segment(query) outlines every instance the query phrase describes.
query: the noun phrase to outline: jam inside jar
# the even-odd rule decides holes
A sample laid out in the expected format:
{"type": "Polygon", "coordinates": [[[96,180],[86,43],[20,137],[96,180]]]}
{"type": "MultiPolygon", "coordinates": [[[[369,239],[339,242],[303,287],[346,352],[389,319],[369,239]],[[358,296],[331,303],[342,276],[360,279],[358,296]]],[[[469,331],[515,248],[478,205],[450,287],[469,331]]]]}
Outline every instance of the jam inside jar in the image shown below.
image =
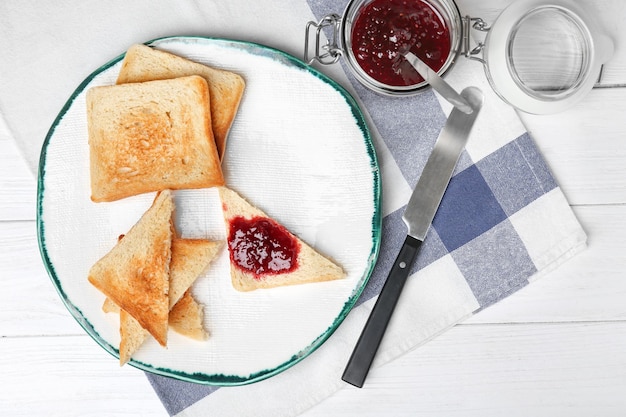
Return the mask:
{"type": "Polygon", "coordinates": [[[393,86],[411,86],[424,80],[402,56],[402,52],[410,51],[417,55],[434,71],[439,71],[445,62],[450,52],[450,35],[448,27],[438,11],[425,1],[405,0],[374,0],[360,11],[352,27],[352,50],[359,65],[368,75],[382,83],[393,86]]]}
{"type": "Polygon", "coordinates": [[[347,7],[342,33],[344,48],[349,64],[360,81],[379,92],[394,94],[413,93],[427,85],[419,74],[404,58],[402,53],[410,51],[423,60],[432,69],[442,74],[453,64],[460,46],[460,16],[454,1],[416,0],[353,0],[347,7]]]}

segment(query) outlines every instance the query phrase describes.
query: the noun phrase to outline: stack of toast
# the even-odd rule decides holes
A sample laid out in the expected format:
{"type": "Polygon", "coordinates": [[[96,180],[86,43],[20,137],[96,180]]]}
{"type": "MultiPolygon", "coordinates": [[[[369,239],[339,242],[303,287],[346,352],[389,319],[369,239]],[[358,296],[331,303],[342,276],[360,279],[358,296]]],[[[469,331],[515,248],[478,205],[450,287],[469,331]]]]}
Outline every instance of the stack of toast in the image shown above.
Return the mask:
{"type": "Polygon", "coordinates": [[[192,285],[208,268],[223,246],[228,248],[231,261],[231,281],[235,289],[242,291],[339,279],[346,275],[341,268],[285,229],[285,233],[297,244],[294,259],[295,270],[261,276],[241,268],[235,261],[231,244],[200,239],[188,239],[178,235],[173,218],[175,207],[174,190],[219,187],[226,229],[232,228],[233,218],[271,218],[226,186],[220,163],[226,149],[228,133],[236,115],[246,86],[243,78],[232,72],[213,68],[139,43],[127,50],[116,85],[93,87],[87,93],[87,108],[90,157],[91,200],[98,204],[151,192],[157,193],[152,205],[131,229],[117,240],[117,244],[90,268],[88,280],[106,296],[103,311],[120,313],[120,364],[126,363],[150,335],[166,347],[168,328],[197,340],[205,340],[209,335],[204,326],[203,309],[193,296],[192,285]]]}

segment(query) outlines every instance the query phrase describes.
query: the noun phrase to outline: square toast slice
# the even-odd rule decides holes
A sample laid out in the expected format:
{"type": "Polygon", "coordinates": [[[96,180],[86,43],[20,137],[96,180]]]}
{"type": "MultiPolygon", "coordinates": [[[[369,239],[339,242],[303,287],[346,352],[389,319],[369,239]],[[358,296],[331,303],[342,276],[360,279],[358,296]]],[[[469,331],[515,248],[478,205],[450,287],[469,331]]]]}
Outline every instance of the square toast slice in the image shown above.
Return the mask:
{"type": "Polygon", "coordinates": [[[199,75],[206,79],[209,87],[212,129],[220,158],[224,155],[229,130],[234,120],[245,89],[245,81],[240,75],[233,72],[215,68],[175,55],[171,53],[141,44],[135,44],[128,49],[124,58],[117,80],[117,84],[176,78],[191,75],[199,75]]]}
{"type": "Polygon", "coordinates": [[[192,76],[173,79],[129,84],[93,87],[86,93],[90,158],[91,199],[95,202],[112,201],[139,194],[167,189],[206,188],[225,184],[211,128],[208,89],[205,79],[199,76],[192,76]]]}

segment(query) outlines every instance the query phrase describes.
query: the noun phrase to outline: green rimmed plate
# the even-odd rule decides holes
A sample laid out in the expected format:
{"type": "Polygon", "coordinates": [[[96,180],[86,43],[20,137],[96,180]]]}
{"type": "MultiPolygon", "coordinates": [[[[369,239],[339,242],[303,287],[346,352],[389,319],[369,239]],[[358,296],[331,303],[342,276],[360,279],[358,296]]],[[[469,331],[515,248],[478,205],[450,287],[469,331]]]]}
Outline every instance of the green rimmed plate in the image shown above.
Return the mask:
{"type": "MultiPolygon", "coordinates": [[[[345,269],[348,276],[343,280],[241,293],[231,288],[228,253],[225,249],[193,286],[194,297],[205,307],[205,327],[211,335],[207,341],[194,341],[170,331],[166,350],[150,338],[137,352],[130,364],[146,371],[193,382],[217,385],[240,385],[265,379],[294,365],[323,344],[345,318],[365,286],[377,259],[381,231],[380,180],[375,151],[363,115],[354,100],[341,86],[286,53],[254,43],[201,37],[172,37],[153,40],[147,44],[205,64],[239,73],[246,80],[246,89],[230,134],[222,168],[228,185],[345,269]]],[[[41,254],[54,285],[72,315],[92,338],[116,358],[119,354],[119,317],[101,312],[104,296],[87,282],[88,268],[113,247],[119,235],[127,232],[151,204],[154,194],[150,193],[108,203],[93,203],[90,199],[89,170],[85,93],[93,86],[114,84],[122,62],[122,55],[95,71],[77,88],[52,125],[41,151],[38,188],[38,231],[41,254]]],[[[176,223],[182,236],[224,240],[225,233],[217,189],[175,191],[176,223]]]]}

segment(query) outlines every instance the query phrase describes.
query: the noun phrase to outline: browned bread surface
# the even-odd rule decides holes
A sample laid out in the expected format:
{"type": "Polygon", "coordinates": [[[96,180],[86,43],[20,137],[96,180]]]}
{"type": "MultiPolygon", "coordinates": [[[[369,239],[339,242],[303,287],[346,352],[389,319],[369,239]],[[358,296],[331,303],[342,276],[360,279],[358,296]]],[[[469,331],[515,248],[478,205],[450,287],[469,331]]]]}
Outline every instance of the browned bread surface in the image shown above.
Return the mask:
{"type": "Polygon", "coordinates": [[[113,302],[110,298],[107,297],[104,302],[102,308],[103,312],[108,313],[119,313],[120,311],[119,306],[113,302]]]}
{"type": "Polygon", "coordinates": [[[191,76],[174,79],[119,85],[92,87],[87,93],[87,107],[90,160],[91,198],[94,202],[112,201],[138,194],[166,189],[205,188],[225,184],[209,120],[208,87],[203,77],[191,76]]]}
{"type": "Polygon", "coordinates": [[[120,315],[120,344],[119,348],[120,360],[120,365],[123,365],[128,362],[133,354],[144,342],[150,334],[148,331],[141,327],[138,321],[125,311],[120,309],[119,311],[120,315]]]}
{"type": "MultiPolygon", "coordinates": [[[[298,242],[299,248],[297,260],[297,268],[290,272],[257,276],[234,265],[231,257],[231,278],[234,288],[240,291],[249,291],[261,288],[269,288],[281,286],[326,281],[344,278],[345,274],[341,267],[322,255],[291,232],[287,231],[298,242]]],[[[231,220],[238,216],[250,219],[256,217],[272,218],[248,202],[236,192],[226,187],[219,187],[227,233],[229,234],[231,220]]]]}
{"type": "Polygon", "coordinates": [[[202,76],[208,83],[210,97],[211,119],[212,128],[220,159],[223,155],[229,131],[237,112],[245,87],[244,79],[239,75],[229,71],[213,68],[170,53],[140,44],[136,44],[130,47],[126,53],[117,81],[117,84],[176,78],[182,76],[197,75],[202,76]]]}
{"type": "Polygon", "coordinates": [[[137,320],[142,327],[149,331],[161,345],[166,346],[169,308],[168,290],[169,286],[169,268],[171,256],[171,246],[172,232],[170,221],[174,207],[172,195],[168,189],[157,194],[152,205],[122,239],[103,257],[94,264],[89,272],[88,280],[123,310],[137,320]]]}
{"type": "Polygon", "coordinates": [[[170,274],[169,307],[170,309],[176,304],[195,281],[205,270],[223,246],[222,242],[203,239],[174,238],[172,242],[172,259],[170,265],[170,274]]]}
{"type": "Polygon", "coordinates": [[[179,301],[175,305],[170,312],[169,319],[171,328],[182,335],[198,340],[206,340],[209,336],[203,325],[204,315],[202,306],[194,299],[190,291],[191,290],[187,290],[179,301]]]}
{"type": "MultiPolygon", "coordinates": [[[[201,239],[187,239],[175,237],[172,241],[172,251],[170,265],[169,288],[169,308],[168,325],[179,333],[192,338],[200,340],[206,339],[208,335],[203,328],[203,309],[187,292],[196,279],[203,273],[222,247],[222,242],[212,241],[201,239]],[[190,299],[183,301],[185,297],[190,299]]],[[[142,345],[149,335],[134,318],[122,310],[113,302],[108,297],[103,304],[103,312],[120,312],[120,364],[122,365],[128,362],[136,351],[142,345]]]]}

